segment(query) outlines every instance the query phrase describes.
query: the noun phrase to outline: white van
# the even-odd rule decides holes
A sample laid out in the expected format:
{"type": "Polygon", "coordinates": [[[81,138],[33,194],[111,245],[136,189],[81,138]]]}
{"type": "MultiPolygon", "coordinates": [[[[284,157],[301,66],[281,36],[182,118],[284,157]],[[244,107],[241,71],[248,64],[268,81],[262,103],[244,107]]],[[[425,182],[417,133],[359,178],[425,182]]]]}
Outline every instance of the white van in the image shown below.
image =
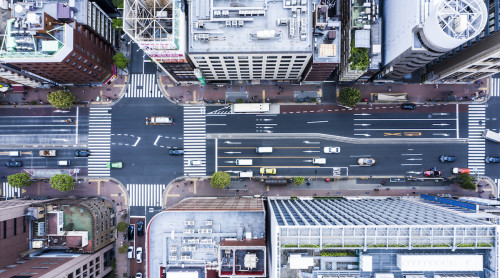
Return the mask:
{"type": "Polygon", "coordinates": [[[251,159],[237,159],[236,161],[236,165],[251,166],[253,165],[253,160],[251,159]]]}
{"type": "Polygon", "coordinates": [[[314,164],[326,164],[326,158],[314,158],[312,162],[314,164]]]}
{"type": "Polygon", "coordinates": [[[21,156],[21,151],[10,151],[9,150],[8,155],[12,157],[17,157],[21,156]]]}
{"type": "Polygon", "coordinates": [[[244,178],[249,178],[253,177],[253,171],[247,171],[243,172],[239,172],[239,175],[237,176],[244,178]]]}
{"type": "Polygon", "coordinates": [[[272,147],[257,147],[256,150],[257,153],[272,153],[273,149],[272,147]]]}
{"type": "Polygon", "coordinates": [[[70,160],[58,160],[57,164],[59,165],[57,166],[70,166],[70,160]]]}

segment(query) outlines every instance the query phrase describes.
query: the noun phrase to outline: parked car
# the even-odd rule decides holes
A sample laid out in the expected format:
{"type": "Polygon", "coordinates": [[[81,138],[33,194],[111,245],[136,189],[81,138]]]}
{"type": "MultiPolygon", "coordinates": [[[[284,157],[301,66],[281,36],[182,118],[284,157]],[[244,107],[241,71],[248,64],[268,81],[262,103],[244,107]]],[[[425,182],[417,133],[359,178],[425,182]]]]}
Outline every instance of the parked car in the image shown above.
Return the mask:
{"type": "Polygon", "coordinates": [[[142,259],[143,249],[142,247],[137,247],[136,254],[136,262],[138,263],[142,263],[142,259]]]}
{"type": "Polygon", "coordinates": [[[416,109],[416,104],[412,103],[403,103],[405,104],[401,104],[401,108],[407,110],[412,110],[416,109]]]}
{"type": "Polygon", "coordinates": [[[8,167],[22,167],[22,162],[20,161],[6,161],[5,166],[8,167]]]}
{"type": "Polygon", "coordinates": [[[489,156],[485,158],[485,162],[488,163],[498,163],[500,162],[500,158],[498,157],[489,157],[489,156]]]}
{"type": "Polygon", "coordinates": [[[260,173],[263,174],[276,174],[276,168],[260,168],[260,173]]]}
{"type": "Polygon", "coordinates": [[[134,227],[133,225],[129,225],[128,230],[128,238],[130,241],[134,239],[134,227]]]}
{"type": "Polygon", "coordinates": [[[134,248],[133,246],[129,246],[127,251],[127,255],[128,259],[132,259],[134,255],[134,248]]]}
{"type": "Polygon", "coordinates": [[[170,149],[169,152],[170,155],[182,155],[184,154],[184,150],[182,149],[170,149]]]}
{"type": "Polygon", "coordinates": [[[433,168],[428,170],[424,172],[424,175],[427,177],[440,177],[442,173],[441,171],[436,169],[436,167],[433,168]]]}
{"type": "Polygon", "coordinates": [[[141,272],[137,272],[135,276],[135,278],[142,278],[143,276],[141,272]]]}
{"type": "Polygon", "coordinates": [[[340,147],[324,147],[324,153],[340,153],[341,150],[340,147]]]}
{"type": "Polygon", "coordinates": [[[452,171],[455,174],[470,174],[470,169],[464,168],[453,168],[452,171]]]}
{"type": "Polygon", "coordinates": [[[439,159],[440,162],[454,162],[456,159],[456,157],[454,156],[440,156],[439,159]]]}
{"type": "Polygon", "coordinates": [[[89,154],[91,154],[89,150],[76,150],[74,153],[75,157],[87,157],[91,155],[89,154]]]}
{"type": "Polygon", "coordinates": [[[136,225],[137,225],[137,235],[139,236],[143,236],[144,234],[144,222],[142,221],[138,221],[136,225]]]}
{"type": "Polygon", "coordinates": [[[373,158],[359,158],[358,160],[358,164],[361,166],[371,166],[375,164],[376,160],[373,158]]]}

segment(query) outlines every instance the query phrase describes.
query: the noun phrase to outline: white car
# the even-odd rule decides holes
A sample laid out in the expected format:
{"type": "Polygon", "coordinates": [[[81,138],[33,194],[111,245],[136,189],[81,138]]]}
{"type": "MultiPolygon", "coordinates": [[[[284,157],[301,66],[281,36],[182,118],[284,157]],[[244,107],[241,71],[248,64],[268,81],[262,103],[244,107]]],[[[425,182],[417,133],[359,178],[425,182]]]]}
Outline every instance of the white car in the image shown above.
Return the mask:
{"type": "Polygon", "coordinates": [[[314,158],[312,162],[314,164],[322,164],[320,165],[326,164],[326,158],[314,158]]]}
{"type": "Polygon", "coordinates": [[[203,164],[202,163],[200,160],[190,160],[189,163],[189,165],[195,166],[199,166],[203,164]]]}
{"type": "Polygon", "coordinates": [[[340,147],[324,147],[324,153],[340,153],[340,147]]]}
{"type": "Polygon", "coordinates": [[[143,251],[142,247],[137,247],[136,254],[136,261],[138,264],[142,263],[142,257],[143,251]]]}

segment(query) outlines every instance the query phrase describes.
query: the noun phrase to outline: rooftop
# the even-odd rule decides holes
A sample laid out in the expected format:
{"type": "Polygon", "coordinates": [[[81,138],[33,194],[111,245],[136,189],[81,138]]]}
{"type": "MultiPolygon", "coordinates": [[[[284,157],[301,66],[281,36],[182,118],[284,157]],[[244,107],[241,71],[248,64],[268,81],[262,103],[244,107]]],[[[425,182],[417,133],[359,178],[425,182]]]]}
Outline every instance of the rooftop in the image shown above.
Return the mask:
{"type": "Polygon", "coordinates": [[[335,7],[330,8],[326,5],[317,5],[314,19],[315,23],[313,35],[314,41],[313,58],[314,62],[325,63],[340,63],[340,54],[341,22],[331,16],[334,11],[330,11],[335,7]]]}
{"type": "Polygon", "coordinates": [[[312,48],[312,5],[311,0],[284,0],[280,1],[258,0],[229,1],[225,0],[193,0],[189,6],[189,26],[188,39],[189,51],[195,53],[210,53],[269,52],[310,52],[312,48]]]}

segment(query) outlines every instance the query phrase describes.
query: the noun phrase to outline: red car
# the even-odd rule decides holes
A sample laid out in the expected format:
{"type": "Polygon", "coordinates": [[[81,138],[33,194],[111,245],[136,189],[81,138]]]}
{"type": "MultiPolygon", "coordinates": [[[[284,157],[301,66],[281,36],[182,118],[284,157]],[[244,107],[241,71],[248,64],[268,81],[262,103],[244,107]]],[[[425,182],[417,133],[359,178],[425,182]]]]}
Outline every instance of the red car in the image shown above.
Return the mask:
{"type": "Polygon", "coordinates": [[[427,177],[440,177],[442,173],[440,170],[436,170],[436,168],[431,168],[433,169],[430,169],[424,172],[424,175],[427,177]]]}
{"type": "Polygon", "coordinates": [[[453,168],[452,171],[455,174],[470,174],[470,169],[464,168],[453,168]]]}

